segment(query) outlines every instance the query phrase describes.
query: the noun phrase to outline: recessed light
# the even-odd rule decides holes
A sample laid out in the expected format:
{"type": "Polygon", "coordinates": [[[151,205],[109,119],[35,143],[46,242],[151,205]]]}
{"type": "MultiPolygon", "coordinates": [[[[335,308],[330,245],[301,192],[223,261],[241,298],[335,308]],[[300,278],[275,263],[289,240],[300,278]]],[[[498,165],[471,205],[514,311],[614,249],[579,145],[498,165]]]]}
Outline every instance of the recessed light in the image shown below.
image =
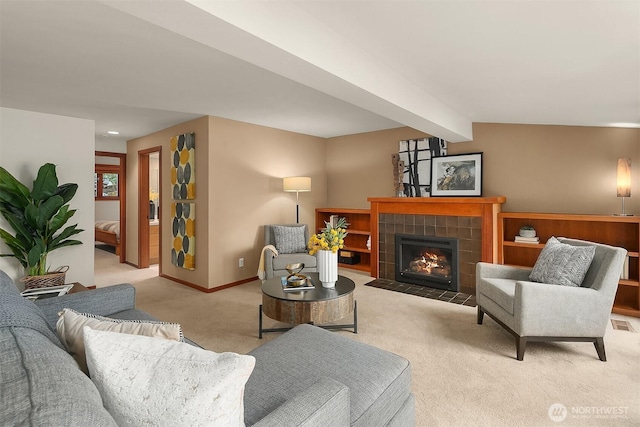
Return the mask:
{"type": "Polygon", "coordinates": [[[107,133],[111,135],[119,135],[119,132],[117,131],[108,131],[107,133]]]}

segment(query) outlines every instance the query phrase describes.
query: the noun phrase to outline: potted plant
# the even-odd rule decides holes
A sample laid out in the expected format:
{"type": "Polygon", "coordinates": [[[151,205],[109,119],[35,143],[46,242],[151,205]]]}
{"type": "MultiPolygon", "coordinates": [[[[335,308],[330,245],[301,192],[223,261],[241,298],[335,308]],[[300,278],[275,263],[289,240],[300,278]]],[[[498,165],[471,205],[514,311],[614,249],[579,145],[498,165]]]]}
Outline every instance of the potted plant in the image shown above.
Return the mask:
{"type": "MultiPolygon", "coordinates": [[[[29,276],[40,276],[48,274],[47,255],[54,250],[67,246],[80,245],[81,241],[69,238],[83,231],[77,228],[77,224],[63,228],[76,211],[69,208],[68,202],[75,196],[78,185],[73,183],[59,185],[55,165],[47,163],[40,168],[31,190],[21,183],[6,170],[0,166],[0,212],[15,233],[15,235],[0,227],[0,236],[13,253],[0,255],[4,257],[15,257],[25,269],[29,276]]],[[[59,283],[45,283],[38,286],[52,286],[59,283]]],[[[30,285],[27,280],[27,287],[39,287],[30,285]]],[[[64,284],[64,275],[61,280],[64,284]]]]}
{"type": "Polygon", "coordinates": [[[524,237],[532,238],[536,236],[536,232],[533,226],[529,224],[522,226],[519,231],[519,236],[524,237]]]}

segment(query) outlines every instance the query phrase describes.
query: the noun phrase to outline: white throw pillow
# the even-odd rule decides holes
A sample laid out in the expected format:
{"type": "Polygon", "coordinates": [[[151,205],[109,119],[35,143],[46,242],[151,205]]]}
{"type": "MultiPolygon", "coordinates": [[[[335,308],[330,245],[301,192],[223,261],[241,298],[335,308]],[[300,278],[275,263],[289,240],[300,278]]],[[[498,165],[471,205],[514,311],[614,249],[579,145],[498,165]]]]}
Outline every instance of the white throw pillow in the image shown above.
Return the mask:
{"type": "Polygon", "coordinates": [[[155,338],[93,330],[87,326],[83,329],[88,365],[92,380],[101,394],[105,407],[119,425],[172,426],[244,426],[244,387],[255,365],[255,357],[230,353],[215,353],[184,343],[155,338]]]}
{"type": "Polygon", "coordinates": [[[178,341],[184,341],[182,329],[178,323],[172,323],[132,320],[124,320],[108,318],[86,313],[79,313],[73,309],[64,308],[60,314],[56,325],[58,337],[70,354],[74,357],[82,371],[88,374],[85,358],[85,349],[82,330],[85,325],[94,329],[139,335],[150,336],[178,341]]]}

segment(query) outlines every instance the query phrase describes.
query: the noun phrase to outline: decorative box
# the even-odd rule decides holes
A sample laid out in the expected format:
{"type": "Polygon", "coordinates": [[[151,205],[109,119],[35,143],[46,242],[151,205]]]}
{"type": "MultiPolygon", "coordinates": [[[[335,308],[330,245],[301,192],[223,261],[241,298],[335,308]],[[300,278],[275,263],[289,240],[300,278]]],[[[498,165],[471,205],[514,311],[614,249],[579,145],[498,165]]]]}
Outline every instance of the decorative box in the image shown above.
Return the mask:
{"type": "Polygon", "coordinates": [[[338,258],[339,263],[347,264],[352,265],[360,263],[360,255],[361,254],[350,251],[339,251],[338,258]]]}

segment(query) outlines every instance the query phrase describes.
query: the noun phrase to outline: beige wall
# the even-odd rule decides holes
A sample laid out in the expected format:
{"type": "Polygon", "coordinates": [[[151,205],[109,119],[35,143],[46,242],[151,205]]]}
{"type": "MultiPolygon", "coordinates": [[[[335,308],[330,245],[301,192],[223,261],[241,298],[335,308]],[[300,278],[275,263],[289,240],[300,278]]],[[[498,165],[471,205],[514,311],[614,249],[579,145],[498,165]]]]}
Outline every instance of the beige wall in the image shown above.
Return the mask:
{"type": "Polygon", "coordinates": [[[284,193],[282,187],[282,178],[289,176],[310,176],[312,180],[312,191],[307,193],[300,193],[300,223],[306,223],[312,227],[315,220],[315,208],[326,205],[326,176],[324,168],[325,139],[224,119],[210,117],[211,133],[213,142],[209,156],[211,186],[209,199],[210,225],[209,243],[210,283],[217,286],[256,276],[261,249],[264,245],[262,225],[276,223],[295,223],[295,193],[284,193]],[[245,260],[245,266],[239,269],[238,260],[242,256],[245,260]]]}
{"type": "Polygon", "coordinates": [[[138,150],[162,145],[162,226],[161,273],[206,288],[212,288],[255,277],[257,273],[260,250],[263,246],[262,225],[272,223],[295,223],[295,194],[282,192],[282,177],[302,175],[312,177],[312,192],[300,194],[300,222],[313,225],[315,208],[326,205],[326,177],[324,169],[325,139],[213,117],[202,117],[129,142],[127,161],[127,232],[129,236],[127,243],[127,260],[137,264],[137,202],[138,150]],[[196,270],[190,271],[175,267],[170,263],[170,250],[166,242],[171,242],[170,213],[171,193],[169,172],[171,163],[169,140],[172,136],[193,131],[196,135],[196,270]],[[238,267],[238,258],[244,258],[244,267],[238,267]]]}
{"type": "MultiPolygon", "coordinates": [[[[630,157],[632,161],[632,197],[626,200],[627,210],[640,215],[640,135],[640,129],[561,126],[486,124],[475,123],[474,128],[474,141],[449,144],[449,154],[483,152],[483,195],[505,195],[508,199],[502,210],[517,211],[606,214],[619,212],[621,201],[616,197],[615,170],[618,157],[630,157]]],[[[386,131],[367,133],[328,139],[327,171],[329,178],[328,207],[368,208],[367,197],[393,197],[391,154],[398,151],[398,140],[418,138],[426,135],[409,128],[401,128],[386,131]]]]}
{"type": "Polygon", "coordinates": [[[430,136],[407,126],[395,129],[331,138],[327,140],[327,151],[326,168],[329,192],[327,207],[342,208],[360,208],[369,209],[368,197],[393,197],[393,172],[391,155],[398,153],[400,140],[423,138],[430,136]]]}
{"type": "MultiPolygon", "coordinates": [[[[187,122],[165,129],[150,135],[132,140],[128,142],[127,157],[127,245],[126,260],[136,266],[138,262],[138,178],[139,174],[138,165],[138,151],[158,146],[162,147],[161,154],[161,232],[160,273],[168,276],[204,287],[209,282],[208,261],[201,255],[207,253],[207,244],[208,228],[207,213],[209,181],[209,174],[206,160],[209,152],[209,125],[208,116],[187,122]],[[172,201],[171,196],[172,192],[170,181],[171,153],[169,143],[171,137],[190,132],[195,132],[196,150],[195,168],[196,196],[196,233],[196,270],[186,270],[172,265],[170,259],[170,245],[172,241],[170,209],[172,201]]],[[[145,214],[148,207],[145,203],[145,214]]]]}
{"type": "Polygon", "coordinates": [[[627,210],[640,215],[640,129],[562,126],[477,124],[473,127],[474,141],[449,145],[449,154],[472,152],[483,152],[484,182],[483,188],[486,195],[506,195],[507,201],[503,207],[504,211],[520,211],[601,214],[620,213],[621,201],[616,196],[616,167],[618,157],[628,157],[632,159],[632,197],[626,200],[627,210]]]}

